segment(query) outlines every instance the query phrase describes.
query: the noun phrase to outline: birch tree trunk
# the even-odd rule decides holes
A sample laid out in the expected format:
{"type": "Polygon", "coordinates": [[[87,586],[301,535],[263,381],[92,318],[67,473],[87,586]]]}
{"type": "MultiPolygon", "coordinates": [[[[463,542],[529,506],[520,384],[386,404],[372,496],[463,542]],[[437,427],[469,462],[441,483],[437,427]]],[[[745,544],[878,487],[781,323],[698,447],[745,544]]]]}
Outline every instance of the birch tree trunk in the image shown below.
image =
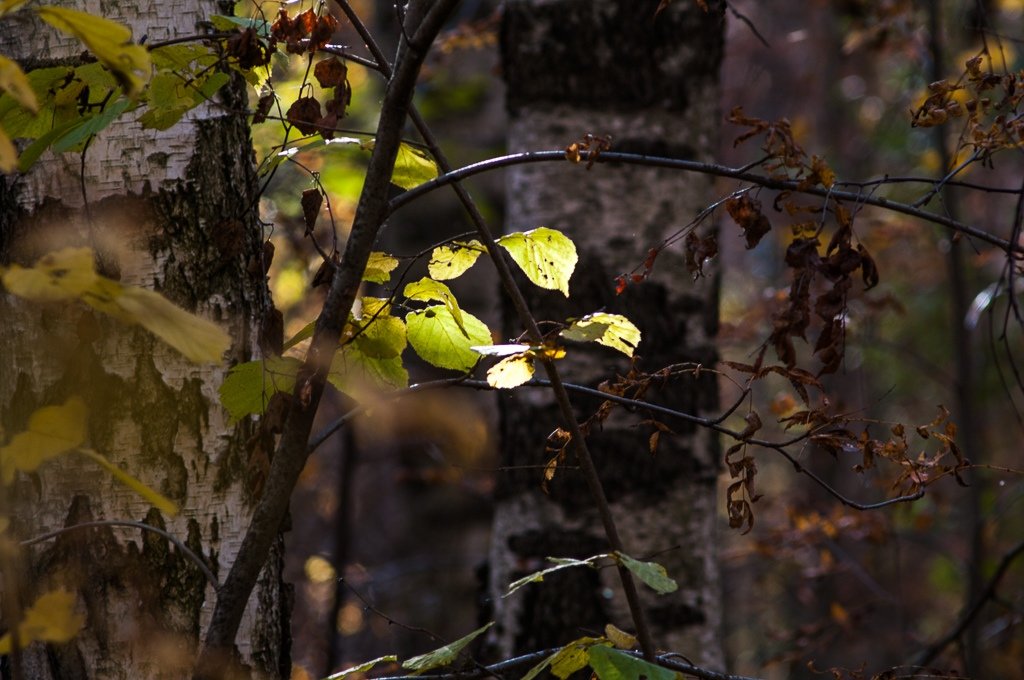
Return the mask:
{"type": "MultiPolygon", "coordinates": [[[[612,136],[612,149],[709,161],[715,149],[718,123],[718,72],[722,49],[723,13],[719,2],[706,14],[694,2],[677,0],[655,17],[658,0],[510,0],[505,4],[502,45],[510,117],[509,152],[566,147],[587,133],[612,136]]],[[[660,254],[652,277],[616,296],[615,277],[643,264],[648,250],[690,222],[700,209],[714,200],[710,179],[636,166],[517,165],[508,175],[507,230],[520,231],[545,226],[568,233],[581,253],[568,298],[525,285],[538,319],[564,320],[600,310],[625,314],[643,331],[639,366],[648,372],[679,362],[716,362],[717,286],[715,274],[693,283],[678,245],[660,254]]],[[[502,396],[502,462],[513,469],[500,477],[491,556],[491,601],[495,603],[501,655],[548,647],[601,631],[608,621],[628,630],[632,627],[614,570],[564,569],[504,600],[500,597],[511,580],[545,566],[544,557],[586,557],[609,549],[583,481],[567,459],[544,494],[539,470],[553,454],[545,451],[545,439],[557,426],[557,408],[544,390],[502,396]]],[[[683,653],[700,665],[722,667],[719,633],[721,613],[715,534],[718,443],[712,433],[663,419],[675,434],[662,434],[655,454],[649,451],[650,414],[617,412],[589,437],[626,548],[633,556],[657,560],[681,584],[678,592],[665,596],[643,593],[657,647],[683,653]]],[[[718,407],[715,377],[706,372],[650,389],[647,399],[695,415],[713,414],[718,407]]],[[[563,373],[567,381],[593,385],[629,370],[606,348],[580,350],[573,346],[563,373]]],[[[601,401],[581,398],[575,401],[581,421],[593,413],[601,401]]],[[[506,314],[508,332],[518,334],[512,313],[506,314]]]]}
{"type": "MultiPolygon", "coordinates": [[[[204,557],[222,579],[248,525],[254,489],[246,443],[252,426],[229,424],[216,392],[229,362],[246,360],[255,353],[263,329],[272,334],[274,312],[266,287],[262,256],[263,237],[256,216],[256,184],[243,88],[236,82],[166,132],[143,130],[128,113],[96,137],[82,154],[46,154],[27,176],[5,176],[0,183],[0,256],[4,263],[30,264],[41,255],[66,246],[87,245],[96,249],[102,272],[125,283],[157,289],[177,305],[218,322],[234,341],[223,364],[196,366],[141,328],[124,326],[77,303],[43,305],[0,294],[0,422],[8,436],[23,429],[32,411],[81,394],[89,406],[88,445],[176,502],[182,510],[176,517],[163,516],[91,462],[73,455],[45,463],[36,476],[20,475],[7,500],[14,514],[11,532],[22,539],[89,520],[141,520],[166,529],[204,557]]],[[[74,531],[24,550],[19,577],[22,606],[47,589],[63,588],[76,594],[76,609],[87,618],[83,631],[68,645],[32,645],[23,651],[23,678],[187,678],[215,595],[199,568],[164,538],[132,529],[106,527],[74,531]]],[[[281,545],[269,556],[239,636],[237,649],[256,677],[289,677],[288,591],[280,579],[281,545]]],[[[149,43],[199,33],[211,13],[231,14],[231,4],[209,0],[66,1],[65,5],[131,25],[136,42],[145,34],[149,43]]],[[[28,66],[76,64],[83,46],[29,18],[6,19],[0,30],[0,51],[28,66]]]]}

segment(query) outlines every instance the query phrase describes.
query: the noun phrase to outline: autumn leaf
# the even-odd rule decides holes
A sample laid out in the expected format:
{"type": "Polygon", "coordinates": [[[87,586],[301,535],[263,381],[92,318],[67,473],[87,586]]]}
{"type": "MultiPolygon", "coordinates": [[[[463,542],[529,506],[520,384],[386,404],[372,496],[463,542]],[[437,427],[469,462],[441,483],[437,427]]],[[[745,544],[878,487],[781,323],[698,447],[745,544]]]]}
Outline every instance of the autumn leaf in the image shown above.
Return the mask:
{"type": "Polygon", "coordinates": [[[160,511],[165,514],[172,516],[178,514],[178,507],[175,503],[129,474],[100,454],[90,449],[82,449],[78,452],[97,463],[113,476],[116,481],[133,491],[160,511]]]}
{"type": "Polygon", "coordinates": [[[534,373],[534,365],[532,357],[527,353],[510,356],[502,360],[489,369],[487,373],[487,381],[490,386],[499,389],[508,389],[516,387],[530,380],[534,373]]]}
{"type": "Polygon", "coordinates": [[[403,668],[418,674],[437,668],[449,665],[454,662],[463,649],[475,639],[488,630],[494,624],[492,622],[487,624],[458,640],[426,654],[411,658],[402,663],[403,668]]]}
{"type": "Polygon", "coordinates": [[[524,233],[519,232],[506,235],[498,239],[498,244],[505,248],[530,281],[539,287],[552,290],[558,290],[568,297],[569,293],[568,283],[578,260],[576,248],[572,241],[562,233],[545,227],[541,227],[524,233]]]}
{"type": "Polygon", "coordinates": [[[428,266],[428,272],[431,278],[438,280],[449,280],[459,277],[471,267],[485,250],[481,243],[475,239],[468,242],[455,242],[449,245],[438,246],[433,250],[428,266]]]}
{"type": "Polygon", "coordinates": [[[460,371],[469,371],[480,358],[470,347],[488,344],[491,340],[490,331],[484,323],[468,312],[461,311],[462,325],[458,323],[450,310],[444,305],[432,305],[422,310],[408,314],[406,320],[409,343],[420,357],[435,366],[460,371]]]}
{"type": "Polygon", "coordinates": [[[621,352],[627,356],[632,356],[641,339],[641,332],[631,321],[622,315],[603,313],[595,313],[573,321],[571,325],[560,333],[561,337],[570,340],[580,342],[588,342],[593,341],[621,352]]]}
{"type": "MultiPolygon", "coordinates": [[[[66,643],[75,637],[84,624],[84,616],[75,612],[76,596],[62,589],[43,594],[24,613],[24,618],[18,625],[19,646],[23,647],[32,642],[66,643]]],[[[12,650],[11,634],[7,633],[0,640],[0,655],[10,654],[12,650]]]]}
{"type": "Polygon", "coordinates": [[[46,406],[37,410],[30,416],[27,429],[13,437],[7,445],[0,448],[0,463],[4,484],[9,484],[13,481],[16,471],[31,472],[35,470],[46,461],[78,447],[85,440],[87,411],[85,403],[80,397],[73,397],[60,406],[46,406]]]}

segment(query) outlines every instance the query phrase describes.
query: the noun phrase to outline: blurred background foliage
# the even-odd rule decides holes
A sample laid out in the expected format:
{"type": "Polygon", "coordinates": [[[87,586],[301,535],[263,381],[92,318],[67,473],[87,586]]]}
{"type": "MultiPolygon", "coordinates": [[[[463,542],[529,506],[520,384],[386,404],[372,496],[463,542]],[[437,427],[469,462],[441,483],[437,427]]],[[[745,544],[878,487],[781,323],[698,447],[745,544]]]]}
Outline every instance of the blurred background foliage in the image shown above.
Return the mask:
{"type": "MultiPolygon", "coordinates": [[[[870,291],[851,290],[845,361],[825,382],[832,406],[871,422],[871,436],[884,439],[895,422],[912,429],[932,422],[942,404],[972,440],[960,442],[973,465],[964,488],[948,477],[918,502],[866,513],[845,509],[770,452],[756,452],[760,493],[750,533],[730,530],[722,507],[721,535],[726,605],[725,641],[734,672],[773,678],[816,677],[815,669],[842,667],[873,672],[906,663],[949,630],[1022,535],[1021,391],[1013,378],[1021,328],[1003,325],[1006,296],[986,303],[984,294],[1005,264],[998,254],[963,241],[962,295],[985,309],[968,328],[969,352],[955,342],[954,328],[966,321],[951,303],[950,232],[896,214],[865,208],[856,215],[855,233],[876,258],[882,283],[870,291]],[[960,422],[957,386],[965,361],[973,380],[966,388],[972,423],[960,422]]],[[[326,444],[310,460],[294,499],[288,575],[297,585],[294,623],[296,678],[316,677],[386,653],[418,654],[477,627],[489,528],[489,493],[499,469],[493,452],[494,403],[488,395],[447,390],[375,409],[350,434],[326,444]]],[[[801,147],[825,159],[840,180],[942,176],[944,153],[956,152],[960,127],[912,128],[911,113],[925,100],[934,73],[956,80],[968,58],[982,53],[995,73],[1019,70],[1024,4],[1019,0],[939,1],[883,0],[729,1],[721,108],[770,120],[787,117],[801,147]]],[[[368,156],[356,146],[338,144],[294,153],[264,174],[263,215],[276,252],[269,279],[289,337],[314,317],[323,293],[310,284],[323,259],[305,235],[300,193],[319,186],[327,197],[313,237],[326,253],[346,240],[368,156]]],[[[425,70],[416,101],[456,166],[502,154],[505,119],[497,44],[499,1],[466,0],[425,70]]],[[[720,351],[723,358],[747,363],[771,332],[772,314],[788,295],[788,272],[782,259],[796,219],[765,209],[774,226],[771,237],[749,252],[728,216],[721,220],[722,289],[720,351]]],[[[947,647],[933,665],[990,678],[1024,678],[1024,567],[1015,562],[964,641],[947,647]]],[[[379,248],[406,259],[470,226],[451,197],[440,191],[392,217],[379,248]]],[[[292,101],[312,87],[308,56],[274,61],[271,79],[281,107],[253,131],[259,162],[273,161],[283,142],[301,146],[301,135],[280,120],[292,101]]],[[[891,493],[892,474],[853,471],[860,453],[836,457],[807,445],[798,460],[845,494],[866,503],[891,493]]],[[[956,188],[932,198],[927,207],[1006,236],[1017,196],[956,188]]],[[[373,129],[382,81],[377,74],[350,63],[352,103],[339,136],[368,137],[373,129]]],[[[1020,149],[1011,149],[961,171],[958,180],[1017,189],[1024,170],[1020,149]]],[[[485,271],[476,271],[453,286],[462,305],[497,328],[497,285],[485,271]]],[[[799,400],[787,381],[759,382],[750,405],[767,424],[794,411],[799,400]]],[[[393,3],[351,0],[391,55],[398,24],[393,3]]],[[[468,186],[490,222],[500,225],[503,202],[501,173],[471,179],[468,186]]],[[[760,157],[755,142],[732,145],[742,130],[723,121],[720,163],[739,167],[760,157]]],[[[883,189],[893,199],[914,202],[928,189],[920,183],[896,183],[883,189]]],[[[332,42],[366,55],[358,35],[344,20],[332,42]]],[[[722,181],[708,205],[737,189],[734,182],[722,181]]],[[[412,382],[432,377],[427,366],[411,367],[412,382]]],[[[722,381],[726,404],[739,395],[734,382],[722,381]]],[[[306,0],[286,4],[290,13],[319,5],[306,0]]],[[[260,8],[245,1],[237,13],[255,17],[260,8]]],[[[407,281],[421,277],[421,261],[409,271],[407,281]]],[[[279,5],[261,3],[271,21],[279,5]]]]}

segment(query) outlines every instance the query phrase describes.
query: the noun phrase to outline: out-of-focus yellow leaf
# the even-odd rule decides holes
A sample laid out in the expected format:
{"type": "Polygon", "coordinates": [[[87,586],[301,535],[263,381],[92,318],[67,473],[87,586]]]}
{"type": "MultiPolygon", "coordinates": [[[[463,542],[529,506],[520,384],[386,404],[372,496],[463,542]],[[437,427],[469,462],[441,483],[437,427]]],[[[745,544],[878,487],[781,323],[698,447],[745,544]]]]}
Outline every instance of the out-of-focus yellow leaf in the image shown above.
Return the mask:
{"type": "Polygon", "coordinates": [[[48,6],[37,8],[39,16],[54,27],[79,39],[102,64],[112,71],[122,84],[129,96],[137,96],[151,76],[151,58],[146,48],[131,43],[131,29],[122,24],[78,10],[48,6]]]}
{"type": "Polygon", "coordinates": [[[27,2],[27,0],[2,0],[0,3],[0,17],[10,12],[15,11],[27,2]]]}
{"type": "Polygon", "coordinates": [[[534,373],[533,359],[527,354],[518,354],[504,359],[489,369],[487,373],[487,381],[493,388],[506,389],[516,387],[530,380],[534,373]]]}
{"type": "Polygon", "coordinates": [[[160,511],[167,515],[174,516],[179,512],[176,504],[115,465],[102,455],[91,449],[79,449],[80,453],[97,463],[106,470],[119,482],[136,493],[160,511]]]}
{"type": "Polygon", "coordinates": [[[184,311],[156,292],[136,287],[123,287],[121,295],[115,299],[117,303],[131,318],[195,363],[215,363],[221,361],[223,353],[230,347],[230,336],[221,328],[212,322],[184,311]]]}
{"type": "Polygon", "coordinates": [[[84,401],[79,397],[73,397],[62,405],[41,407],[30,416],[27,429],[13,437],[9,444],[0,448],[0,467],[5,485],[11,483],[17,470],[31,472],[38,468],[43,462],[79,446],[85,439],[87,410],[84,401]]]}
{"type": "Polygon", "coordinates": [[[605,636],[617,649],[629,650],[637,648],[639,644],[637,637],[622,630],[610,623],[605,625],[605,636]]]}
{"type": "Polygon", "coordinates": [[[15,264],[0,274],[4,285],[9,292],[27,299],[45,302],[62,300],[81,296],[86,291],[95,286],[99,276],[95,271],[93,252],[88,248],[66,248],[46,255],[39,259],[33,268],[24,268],[15,264]]]}
{"type": "Polygon", "coordinates": [[[4,130],[0,127],[0,173],[12,173],[18,168],[18,155],[17,150],[4,130]]]}
{"type": "Polygon", "coordinates": [[[0,88],[8,93],[23,107],[35,113],[38,111],[38,104],[35,94],[27,77],[17,63],[12,60],[0,55],[0,88]]]}
{"type": "Polygon", "coordinates": [[[455,242],[449,245],[439,246],[433,250],[428,266],[428,272],[431,278],[439,281],[457,278],[470,269],[482,253],[486,252],[484,246],[475,239],[468,242],[455,242]]]}
{"type": "Polygon", "coordinates": [[[43,256],[32,269],[14,265],[0,274],[4,285],[10,292],[27,299],[46,302],[77,298],[96,309],[112,316],[124,323],[141,325],[195,363],[218,362],[230,345],[230,336],[216,324],[184,311],[156,292],[132,286],[126,286],[101,276],[95,270],[93,254],[89,248],[68,248],[43,256]]]}
{"type": "MultiPolygon", "coordinates": [[[[24,618],[18,626],[19,642],[21,646],[37,641],[59,643],[69,642],[75,636],[84,624],[84,616],[74,612],[75,596],[62,589],[41,595],[36,601],[24,614],[24,618]]],[[[8,632],[0,640],[0,655],[11,654],[11,636],[8,632]]]]}

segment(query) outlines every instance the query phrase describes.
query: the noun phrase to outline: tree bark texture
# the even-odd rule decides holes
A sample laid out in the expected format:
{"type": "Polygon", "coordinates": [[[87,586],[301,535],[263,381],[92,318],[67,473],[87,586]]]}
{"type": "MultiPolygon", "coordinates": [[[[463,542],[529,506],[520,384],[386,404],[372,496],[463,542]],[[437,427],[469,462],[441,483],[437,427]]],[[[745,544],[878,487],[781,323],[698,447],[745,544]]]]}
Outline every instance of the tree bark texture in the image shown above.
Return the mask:
{"type": "MultiPolygon", "coordinates": [[[[706,14],[693,2],[674,2],[655,16],[658,0],[511,0],[505,4],[502,45],[510,123],[509,152],[562,148],[588,134],[612,136],[612,149],[709,161],[715,149],[718,124],[718,70],[722,52],[723,14],[719,3],[706,14]]],[[[575,241],[581,258],[570,284],[570,298],[523,283],[536,318],[560,321],[598,311],[626,314],[642,331],[638,367],[649,372],[681,361],[714,365],[717,322],[717,278],[714,271],[695,283],[687,272],[680,243],[659,254],[652,277],[616,295],[615,276],[642,266],[648,250],[690,222],[701,208],[713,201],[712,182],[707,178],[639,167],[534,164],[514,167],[508,174],[507,231],[523,231],[543,226],[563,231],[575,241]]],[[[566,569],[505,599],[500,598],[510,581],[547,565],[545,557],[586,557],[609,549],[586,488],[570,454],[544,493],[541,489],[542,468],[552,456],[544,440],[558,425],[557,411],[548,393],[533,390],[502,395],[502,463],[512,469],[500,476],[490,567],[490,595],[496,609],[498,650],[502,655],[547,647],[601,631],[608,621],[628,630],[632,626],[614,570],[566,569]]],[[[719,580],[715,546],[716,488],[720,451],[714,434],[682,423],[663,421],[674,433],[662,433],[655,453],[648,448],[655,415],[617,411],[588,437],[628,553],[663,564],[681,588],[668,596],[642,592],[657,647],[684,653],[696,663],[721,668],[719,580]]],[[[656,381],[645,398],[694,415],[714,415],[719,404],[715,376],[707,372],[663,383],[656,381]]],[[[628,372],[628,363],[610,349],[573,346],[560,368],[567,381],[592,385],[628,372]]],[[[581,421],[595,412],[600,400],[580,398],[574,402],[581,421]]],[[[511,336],[521,332],[509,310],[505,328],[511,336]]]]}
{"type": "MultiPolygon", "coordinates": [[[[8,436],[24,429],[33,410],[81,395],[89,406],[88,445],[177,503],[182,512],[166,518],[87,459],[69,454],[46,464],[34,475],[19,475],[7,500],[14,514],[11,532],[21,539],[88,520],[142,520],[168,530],[206,559],[221,580],[231,564],[249,522],[259,471],[252,467],[246,444],[253,433],[249,423],[232,424],[219,404],[217,389],[230,362],[249,360],[274,331],[274,313],[265,282],[261,231],[256,216],[256,179],[241,83],[235,82],[168,131],[143,130],[128,113],[92,140],[83,155],[47,153],[26,176],[5,176],[0,183],[0,256],[5,263],[31,264],[41,255],[67,246],[88,245],[97,251],[101,272],[126,284],[155,288],[177,305],[220,323],[234,340],[223,364],[196,366],[140,327],[127,327],[76,302],[45,305],[0,295],[0,423],[8,436]]],[[[215,592],[197,567],[164,538],[132,529],[100,528],[73,531],[24,551],[19,577],[23,607],[40,593],[60,587],[77,594],[77,610],[87,618],[84,630],[64,646],[35,644],[24,650],[24,678],[176,678],[189,676],[200,634],[209,618],[215,592]]],[[[280,579],[281,542],[272,551],[248,607],[237,649],[255,677],[287,677],[290,673],[288,611],[289,590],[280,579]]],[[[150,42],[202,33],[201,23],[214,13],[230,13],[231,6],[209,0],[139,0],[116,3],[92,0],[64,4],[127,24],[150,42]]],[[[0,51],[27,64],[75,64],[82,46],[26,17],[3,23],[0,51]]]]}

